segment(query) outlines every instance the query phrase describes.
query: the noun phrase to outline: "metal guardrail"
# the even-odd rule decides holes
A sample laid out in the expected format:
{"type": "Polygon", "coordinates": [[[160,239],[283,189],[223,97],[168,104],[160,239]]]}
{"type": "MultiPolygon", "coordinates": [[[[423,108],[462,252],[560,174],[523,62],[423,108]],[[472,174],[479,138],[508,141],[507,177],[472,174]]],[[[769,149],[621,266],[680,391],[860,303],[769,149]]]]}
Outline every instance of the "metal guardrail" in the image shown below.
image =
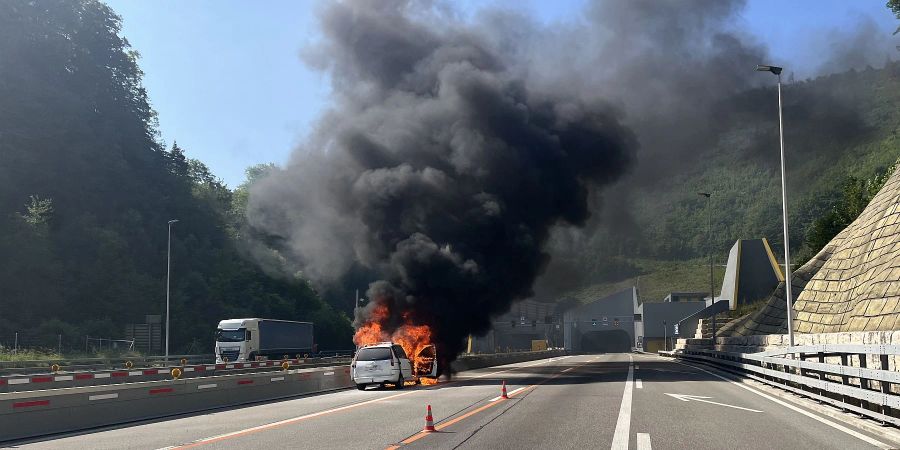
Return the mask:
{"type": "MultiPolygon", "coordinates": [[[[17,368],[45,368],[54,363],[62,365],[106,365],[121,364],[126,361],[150,363],[165,361],[165,356],[134,356],[130,357],[117,357],[113,358],[101,357],[71,358],[28,360],[0,361],[0,369],[17,368]]],[[[170,355],[169,360],[178,361],[183,358],[189,360],[189,362],[200,361],[207,361],[214,358],[215,354],[196,354],[194,355],[170,355]]]]}
{"type": "Polygon", "coordinates": [[[885,423],[900,426],[900,420],[895,413],[900,410],[900,395],[891,391],[894,384],[900,385],[900,372],[889,370],[891,357],[900,356],[900,345],[883,345],[826,344],[798,346],[756,353],[744,353],[689,349],[670,352],[670,356],[711,364],[718,368],[790,391],[885,423]],[[866,367],[870,356],[878,360],[878,368],[866,367]],[[825,358],[840,357],[840,364],[825,363],[825,358]],[[857,362],[859,366],[850,366],[850,362],[857,362]]]}
{"type": "MultiPolygon", "coordinates": [[[[0,361],[0,376],[17,374],[22,375],[48,373],[52,365],[56,364],[60,365],[60,370],[68,372],[125,368],[126,362],[130,361],[135,368],[154,367],[166,366],[164,356],[136,356],[134,357],[108,358],[77,358],[54,360],[36,360],[0,361]]],[[[202,355],[169,355],[169,363],[178,363],[184,358],[189,365],[214,361],[214,354],[204,354],[202,355]]]]}

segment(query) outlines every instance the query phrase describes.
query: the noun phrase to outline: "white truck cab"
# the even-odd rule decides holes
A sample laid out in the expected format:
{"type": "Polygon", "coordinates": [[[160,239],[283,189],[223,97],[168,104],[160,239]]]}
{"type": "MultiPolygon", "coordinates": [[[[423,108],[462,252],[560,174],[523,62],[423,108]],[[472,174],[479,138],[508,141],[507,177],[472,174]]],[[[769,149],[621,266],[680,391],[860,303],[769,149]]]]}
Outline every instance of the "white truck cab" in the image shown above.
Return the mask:
{"type": "Polygon", "coordinates": [[[375,384],[379,385],[392,384],[397,389],[402,389],[405,381],[414,381],[418,383],[422,377],[437,377],[437,368],[434,345],[429,345],[420,350],[417,359],[423,359],[425,363],[415,366],[408,357],[401,345],[391,342],[381,342],[360,347],[355,354],[351,364],[351,376],[358,389],[363,390],[368,386],[375,384]]]}
{"type": "Polygon", "coordinates": [[[216,363],[242,361],[247,360],[252,347],[252,335],[255,327],[254,319],[232,319],[221,321],[217,327],[215,349],[216,363]]]}

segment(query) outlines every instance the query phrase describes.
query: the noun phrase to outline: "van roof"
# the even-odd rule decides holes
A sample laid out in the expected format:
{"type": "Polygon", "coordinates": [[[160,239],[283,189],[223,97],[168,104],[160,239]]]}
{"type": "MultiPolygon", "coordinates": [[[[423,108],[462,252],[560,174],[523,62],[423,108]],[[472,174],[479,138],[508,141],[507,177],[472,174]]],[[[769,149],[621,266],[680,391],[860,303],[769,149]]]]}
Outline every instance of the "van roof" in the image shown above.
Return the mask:
{"type": "Polygon", "coordinates": [[[387,341],[385,342],[381,342],[369,344],[367,344],[360,346],[360,348],[379,347],[398,345],[392,342],[387,341]]]}

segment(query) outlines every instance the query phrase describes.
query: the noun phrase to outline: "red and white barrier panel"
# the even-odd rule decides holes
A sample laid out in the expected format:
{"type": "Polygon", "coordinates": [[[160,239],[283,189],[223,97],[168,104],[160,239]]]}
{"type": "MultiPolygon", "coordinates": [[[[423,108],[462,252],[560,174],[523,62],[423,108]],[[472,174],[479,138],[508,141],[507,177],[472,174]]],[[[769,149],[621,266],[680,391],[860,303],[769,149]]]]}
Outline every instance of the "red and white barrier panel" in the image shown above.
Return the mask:
{"type": "MultiPolygon", "coordinates": [[[[59,375],[38,375],[27,377],[8,377],[0,378],[0,386],[7,385],[16,385],[61,382],[88,380],[93,379],[120,378],[161,375],[169,375],[172,369],[178,368],[185,372],[202,372],[222,370],[271,367],[280,366],[284,361],[271,361],[266,361],[242,363],[224,363],[203,365],[179,366],[164,368],[129,370],[125,370],[106,372],[88,372],[59,375]]],[[[305,362],[301,359],[287,360],[292,366],[305,362]]],[[[45,388],[52,388],[51,384],[45,388]]]]}

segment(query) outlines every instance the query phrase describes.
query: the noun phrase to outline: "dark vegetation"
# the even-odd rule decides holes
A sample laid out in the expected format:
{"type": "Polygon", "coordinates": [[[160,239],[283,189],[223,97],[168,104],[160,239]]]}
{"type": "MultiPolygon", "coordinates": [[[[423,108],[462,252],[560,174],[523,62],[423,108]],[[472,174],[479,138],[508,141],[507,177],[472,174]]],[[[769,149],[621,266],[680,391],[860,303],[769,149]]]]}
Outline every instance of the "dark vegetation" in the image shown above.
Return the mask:
{"type": "MultiPolygon", "coordinates": [[[[142,323],[146,314],[164,314],[167,220],[176,219],[172,247],[172,351],[210,351],[215,324],[222,318],[253,316],[314,321],[320,348],[348,348],[351,332],[349,319],[326,304],[302,277],[263,272],[248,256],[249,240],[244,215],[248,186],[230,190],[201,162],[188,158],[175,143],[167,150],[157,135],[155,117],[142,84],[138,56],[120,34],[120,20],[108,6],[96,1],[0,1],[0,268],[0,344],[11,345],[15,330],[31,338],[20,343],[56,348],[59,333],[66,347],[83,345],[83,335],[121,337],[126,323],[142,323]]],[[[266,169],[264,165],[247,171],[251,178],[266,169]]]]}

